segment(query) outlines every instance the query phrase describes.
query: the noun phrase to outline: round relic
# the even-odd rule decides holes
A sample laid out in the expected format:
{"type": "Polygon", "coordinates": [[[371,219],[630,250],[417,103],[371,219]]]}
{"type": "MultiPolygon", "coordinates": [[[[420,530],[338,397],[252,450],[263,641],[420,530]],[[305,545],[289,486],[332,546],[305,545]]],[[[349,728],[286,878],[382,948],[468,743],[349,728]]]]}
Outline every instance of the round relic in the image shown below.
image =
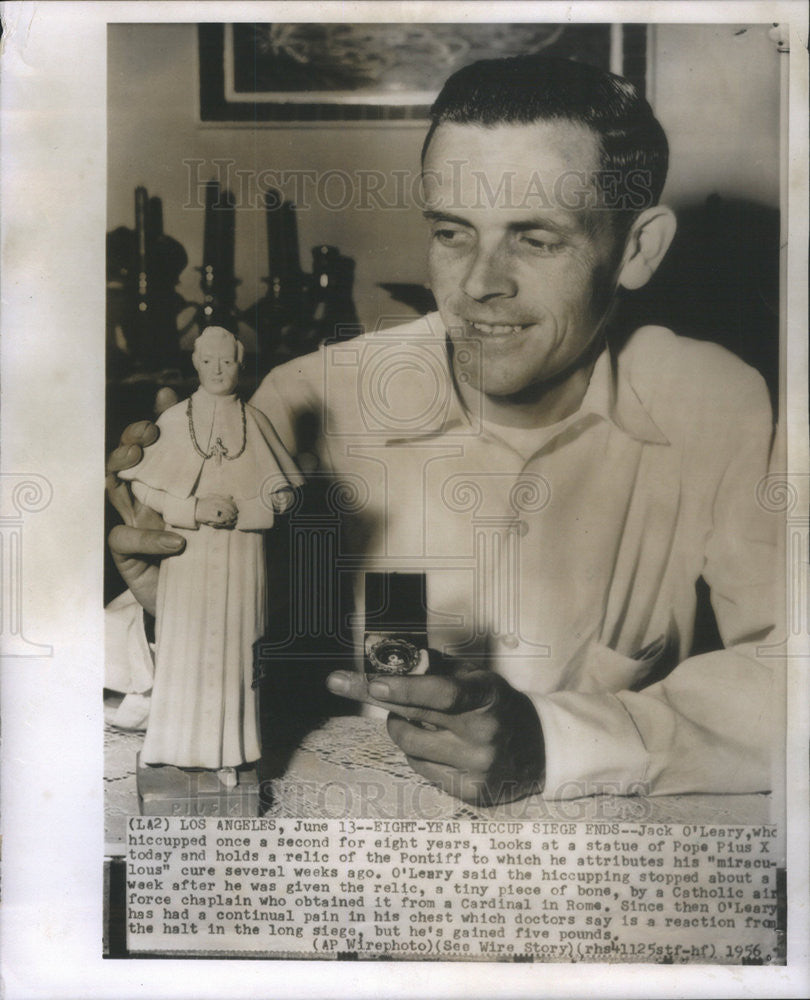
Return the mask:
{"type": "Polygon", "coordinates": [[[369,645],[367,652],[368,659],[373,670],[380,673],[402,675],[408,674],[414,671],[420,662],[420,653],[416,646],[404,639],[395,637],[385,637],[369,645]]]}

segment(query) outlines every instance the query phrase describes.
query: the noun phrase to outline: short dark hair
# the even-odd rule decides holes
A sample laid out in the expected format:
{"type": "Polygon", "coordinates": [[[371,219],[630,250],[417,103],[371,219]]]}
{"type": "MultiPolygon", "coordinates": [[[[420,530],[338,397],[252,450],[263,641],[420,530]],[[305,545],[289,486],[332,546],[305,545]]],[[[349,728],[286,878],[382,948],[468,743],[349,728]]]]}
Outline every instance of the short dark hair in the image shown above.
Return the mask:
{"type": "Polygon", "coordinates": [[[525,125],[541,121],[562,120],[581,124],[595,132],[600,145],[602,175],[618,172],[623,180],[636,171],[636,179],[643,177],[643,203],[632,204],[630,212],[621,212],[633,218],[637,212],[658,202],[665,183],[668,164],[668,144],[665,133],[648,103],[626,79],[588,64],[536,54],[515,57],[481,60],[459,70],[448,79],[430,110],[431,124],[422,148],[422,163],[434,133],[439,126],[446,123],[492,127],[503,124],[525,125]]]}

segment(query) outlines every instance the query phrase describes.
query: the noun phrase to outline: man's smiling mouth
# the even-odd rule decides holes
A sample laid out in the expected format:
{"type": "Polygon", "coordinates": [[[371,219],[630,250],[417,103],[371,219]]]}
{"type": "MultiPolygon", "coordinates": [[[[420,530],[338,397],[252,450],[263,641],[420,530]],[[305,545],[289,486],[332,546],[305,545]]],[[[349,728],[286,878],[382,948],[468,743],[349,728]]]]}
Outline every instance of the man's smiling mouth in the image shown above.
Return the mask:
{"type": "Polygon", "coordinates": [[[473,328],[487,335],[502,335],[519,333],[532,324],[492,324],[470,320],[466,320],[467,324],[473,328]]]}

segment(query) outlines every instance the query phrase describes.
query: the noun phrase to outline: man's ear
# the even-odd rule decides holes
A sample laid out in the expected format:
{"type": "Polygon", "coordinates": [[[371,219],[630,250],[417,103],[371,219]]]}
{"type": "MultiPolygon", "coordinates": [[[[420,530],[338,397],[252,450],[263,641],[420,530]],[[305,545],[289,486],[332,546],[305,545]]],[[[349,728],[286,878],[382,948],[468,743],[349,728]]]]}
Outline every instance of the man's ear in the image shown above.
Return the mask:
{"type": "Polygon", "coordinates": [[[618,284],[629,290],[635,290],[646,284],[652,276],[669,248],[677,228],[676,218],[671,209],[663,205],[656,205],[642,212],[635,221],[627,238],[623,260],[619,270],[618,284]]]}

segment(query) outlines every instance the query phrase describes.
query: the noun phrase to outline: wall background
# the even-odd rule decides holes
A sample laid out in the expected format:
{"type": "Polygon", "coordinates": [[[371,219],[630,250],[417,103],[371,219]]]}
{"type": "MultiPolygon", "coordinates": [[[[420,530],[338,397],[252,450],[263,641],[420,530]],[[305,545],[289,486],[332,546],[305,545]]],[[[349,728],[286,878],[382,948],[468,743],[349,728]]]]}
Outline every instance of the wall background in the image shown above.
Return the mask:
{"type": "MultiPolygon", "coordinates": [[[[403,124],[345,125],[274,128],[200,125],[198,121],[197,30],[194,24],[115,24],[108,28],[108,229],[134,225],[134,189],[139,184],[163,199],[165,232],[182,242],[191,262],[181,278],[180,291],[188,300],[200,300],[199,276],[193,268],[202,262],[203,211],[189,207],[189,177],[214,177],[213,159],[232,160],[235,170],[341,170],[356,178],[357,171],[376,170],[388,176],[396,169],[416,173],[424,127],[403,124]],[[205,160],[200,168],[183,164],[188,159],[205,160]]],[[[670,139],[672,168],[664,198],[678,211],[701,204],[711,194],[779,207],[779,57],[765,25],[699,25],[661,24],[650,27],[648,95],[670,139]]],[[[417,210],[376,207],[358,211],[355,204],[336,212],[314,204],[298,210],[302,267],[310,271],[310,248],[317,243],[331,243],[356,260],[355,300],[362,323],[370,327],[385,318],[408,316],[409,309],[392,301],[377,282],[425,282],[423,223],[417,210]]],[[[264,210],[243,205],[237,213],[235,270],[241,281],[237,304],[244,309],[263,293],[267,262],[264,210]]],[[[340,202],[342,190],[337,182],[326,190],[333,203],[340,202]]],[[[393,181],[383,192],[386,201],[393,200],[393,181]]]]}

